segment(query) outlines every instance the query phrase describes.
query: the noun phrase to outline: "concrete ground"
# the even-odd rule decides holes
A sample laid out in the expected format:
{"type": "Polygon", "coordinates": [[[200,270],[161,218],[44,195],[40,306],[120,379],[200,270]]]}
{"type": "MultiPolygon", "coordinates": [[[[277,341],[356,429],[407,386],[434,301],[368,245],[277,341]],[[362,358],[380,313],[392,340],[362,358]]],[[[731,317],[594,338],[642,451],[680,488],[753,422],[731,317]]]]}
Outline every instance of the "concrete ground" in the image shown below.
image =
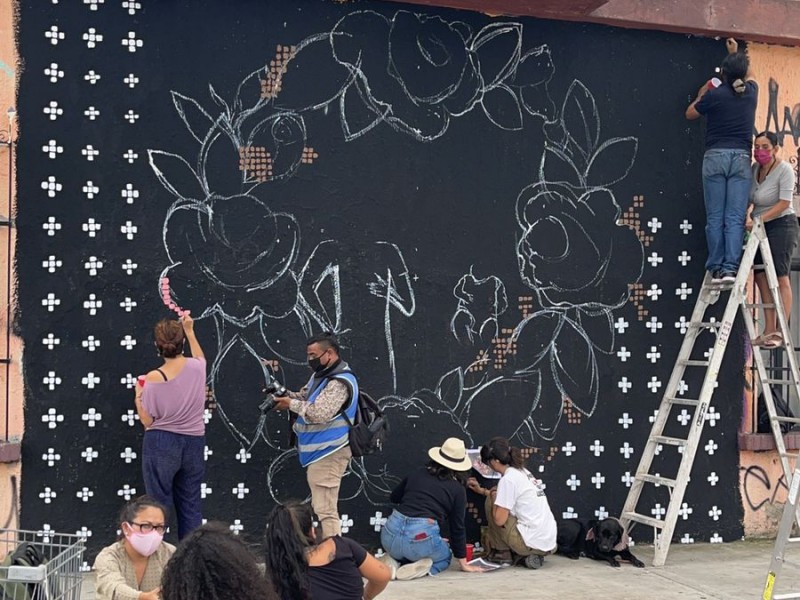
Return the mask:
{"type": "MultiPolygon", "coordinates": [[[[484,574],[469,574],[452,569],[438,576],[407,582],[392,582],[379,599],[384,600],[464,600],[477,599],[528,600],[570,600],[574,599],[611,600],[708,600],[713,599],[736,600],[755,600],[761,598],[774,542],[769,539],[718,544],[672,545],[666,567],[638,569],[626,564],[617,569],[603,563],[583,558],[577,561],[558,556],[547,557],[544,568],[534,571],[519,567],[503,569],[484,574]]],[[[775,594],[800,590],[800,569],[786,564],[775,586],[775,594]]],[[[94,575],[88,574],[83,584],[81,600],[94,600],[94,575]]],[[[653,547],[638,545],[634,549],[635,555],[649,565],[652,561],[653,547]]],[[[791,557],[791,547],[786,558],[791,557]]]]}

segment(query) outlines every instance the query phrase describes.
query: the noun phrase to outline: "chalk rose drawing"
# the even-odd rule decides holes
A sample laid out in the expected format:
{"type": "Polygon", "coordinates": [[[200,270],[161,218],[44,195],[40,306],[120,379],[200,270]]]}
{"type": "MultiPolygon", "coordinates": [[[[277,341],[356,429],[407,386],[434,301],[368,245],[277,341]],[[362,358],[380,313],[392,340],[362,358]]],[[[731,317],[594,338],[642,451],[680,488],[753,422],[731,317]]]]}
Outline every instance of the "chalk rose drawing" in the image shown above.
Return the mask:
{"type": "Polygon", "coordinates": [[[391,392],[379,400],[395,423],[388,449],[381,456],[355,461],[342,489],[345,498],[364,493],[377,503],[395,481],[406,440],[422,420],[438,435],[459,435],[471,444],[501,433],[529,446],[554,437],[567,401],[587,416],[596,409],[598,389],[597,353],[613,349],[612,313],[628,300],[628,286],[642,276],[643,248],[633,231],[617,225],[620,209],[611,187],[626,176],[636,158],[637,140],[630,137],[602,139],[599,111],[590,90],[575,79],[558,108],[547,86],[556,71],[549,47],[541,44],[524,49],[522,24],[498,21],[476,31],[466,23],[401,10],[388,15],[368,10],[348,13],[329,30],[277,49],[275,59],[246,76],[228,101],[209,83],[207,100],[171,92],[178,117],[199,146],[190,157],[155,148],[149,151],[150,166],[159,182],[173,198],[164,222],[163,241],[168,261],[163,270],[176,302],[215,322],[217,348],[208,383],[217,390],[218,414],[245,450],[262,440],[278,452],[269,470],[269,490],[278,501],[285,482],[301,476],[276,415],[261,411],[235,416],[219,386],[227,369],[241,368],[241,360],[226,362],[226,356],[245,356],[266,382],[305,362],[296,340],[319,330],[337,331],[345,340],[352,328],[376,332],[386,343],[382,360],[391,392]],[[450,368],[434,387],[404,393],[397,378],[396,319],[413,319],[417,309],[412,272],[399,245],[387,240],[366,241],[363,266],[354,270],[338,239],[318,239],[307,249],[302,242],[303,225],[294,215],[269,208],[274,182],[291,179],[313,154],[308,144],[310,116],[338,117],[345,141],[352,141],[383,125],[425,144],[445,136],[451,121],[479,111],[495,126],[510,132],[541,126],[546,140],[538,172],[516,198],[516,261],[519,291],[532,294],[537,304],[521,318],[510,315],[507,283],[492,274],[476,274],[473,267],[454,284],[455,309],[450,321],[451,332],[463,347],[479,352],[476,361],[450,368]],[[503,424],[492,418],[492,406],[503,398],[503,424]],[[320,74],[310,86],[306,80],[309,71],[320,74]],[[358,311],[343,299],[360,299],[358,311]],[[504,358],[493,362],[485,358],[493,353],[504,358]]]}

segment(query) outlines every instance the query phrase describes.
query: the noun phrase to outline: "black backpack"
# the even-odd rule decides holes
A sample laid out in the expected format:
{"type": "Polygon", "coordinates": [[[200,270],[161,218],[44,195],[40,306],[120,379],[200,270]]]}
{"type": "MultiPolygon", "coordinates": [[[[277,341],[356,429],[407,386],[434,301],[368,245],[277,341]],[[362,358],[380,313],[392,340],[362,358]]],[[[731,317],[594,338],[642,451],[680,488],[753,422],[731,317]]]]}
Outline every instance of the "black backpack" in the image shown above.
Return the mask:
{"type": "Polygon", "coordinates": [[[341,413],[349,425],[349,444],[353,457],[360,457],[369,455],[382,451],[385,438],[388,432],[388,419],[375,400],[365,392],[360,391],[357,401],[355,419],[351,422],[345,411],[341,413]]]}
{"type": "MultiPolygon", "coordinates": [[[[23,541],[13,553],[9,553],[0,565],[0,574],[8,574],[8,567],[17,566],[34,567],[44,564],[46,560],[41,550],[34,544],[23,541]]],[[[38,600],[47,596],[46,590],[38,583],[11,582],[0,575],[0,600],[38,600]]]]}
{"type": "MultiPolygon", "coordinates": [[[[772,431],[769,417],[764,400],[763,393],[759,393],[758,399],[757,410],[758,421],[757,422],[757,433],[771,433],[772,431]]],[[[784,399],[777,386],[771,388],[776,414],[778,417],[795,417],[790,407],[789,402],[784,399]]],[[[780,429],[784,435],[793,429],[793,424],[788,422],[781,422],[780,429]]]]}

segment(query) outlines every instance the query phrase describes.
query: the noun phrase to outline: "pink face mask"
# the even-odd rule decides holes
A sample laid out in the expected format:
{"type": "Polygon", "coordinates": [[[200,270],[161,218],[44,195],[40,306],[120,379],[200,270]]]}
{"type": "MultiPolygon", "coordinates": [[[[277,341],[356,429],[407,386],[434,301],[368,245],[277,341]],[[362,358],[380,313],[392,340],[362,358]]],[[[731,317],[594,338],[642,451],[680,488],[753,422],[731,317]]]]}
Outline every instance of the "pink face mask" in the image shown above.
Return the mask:
{"type": "Polygon", "coordinates": [[[766,165],[770,163],[773,157],[772,152],[767,149],[754,149],[754,157],[757,162],[761,165],[766,165]]]}
{"type": "Polygon", "coordinates": [[[124,535],[135,551],[143,556],[148,557],[152,555],[158,548],[162,542],[164,536],[156,531],[145,533],[137,532],[131,529],[124,535]]]}

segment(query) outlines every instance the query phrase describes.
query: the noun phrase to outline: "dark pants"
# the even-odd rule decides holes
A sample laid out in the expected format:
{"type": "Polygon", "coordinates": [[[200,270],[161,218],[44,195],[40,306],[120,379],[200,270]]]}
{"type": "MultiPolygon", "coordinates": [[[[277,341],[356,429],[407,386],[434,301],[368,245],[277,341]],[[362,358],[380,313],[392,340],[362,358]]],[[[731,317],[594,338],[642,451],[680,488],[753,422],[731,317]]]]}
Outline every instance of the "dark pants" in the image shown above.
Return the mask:
{"type": "Polygon", "coordinates": [[[149,430],[145,432],[142,454],[143,476],[147,494],[164,504],[168,510],[173,508],[177,519],[179,540],[183,538],[202,523],[201,502],[201,487],[205,471],[205,460],[204,456],[205,436],[190,436],[159,430],[149,430]]]}

